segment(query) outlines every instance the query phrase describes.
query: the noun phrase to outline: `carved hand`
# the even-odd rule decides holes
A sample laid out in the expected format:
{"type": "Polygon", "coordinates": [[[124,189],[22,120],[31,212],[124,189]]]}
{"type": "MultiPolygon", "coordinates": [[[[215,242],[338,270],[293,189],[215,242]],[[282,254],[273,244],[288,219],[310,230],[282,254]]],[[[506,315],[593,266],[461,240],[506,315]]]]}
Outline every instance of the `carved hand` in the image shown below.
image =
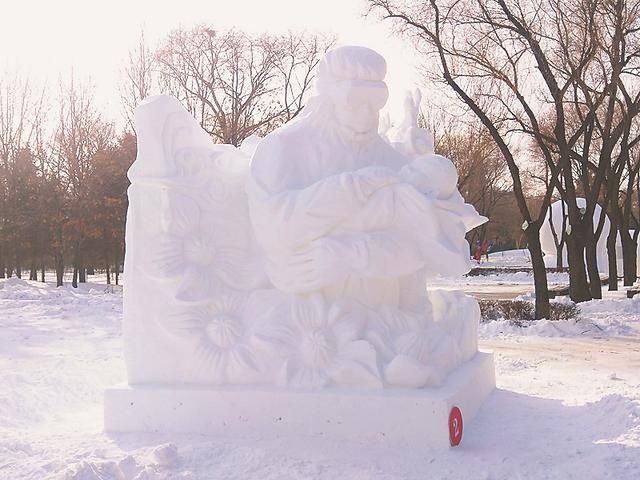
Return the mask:
{"type": "Polygon", "coordinates": [[[344,242],[339,239],[329,238],[323,238],[313,242],[310,248],[294,256],[290,266],[295,274],[295,290],[302,292],[311,292],[342,281],[350,273],[361,264],[366,264],[366,252],[358,252],[345,238],[344,242]]]}
{"type": "Polygon", "coordinates": [[[353,175],[355,180],[357,181],[363,194],[367,197],[371,195],[376,191],[386,186],[398,183],[400,180],[396,172],[386,167],[372,166],[374,167],[368,167],[355,171],[353,175]]]}

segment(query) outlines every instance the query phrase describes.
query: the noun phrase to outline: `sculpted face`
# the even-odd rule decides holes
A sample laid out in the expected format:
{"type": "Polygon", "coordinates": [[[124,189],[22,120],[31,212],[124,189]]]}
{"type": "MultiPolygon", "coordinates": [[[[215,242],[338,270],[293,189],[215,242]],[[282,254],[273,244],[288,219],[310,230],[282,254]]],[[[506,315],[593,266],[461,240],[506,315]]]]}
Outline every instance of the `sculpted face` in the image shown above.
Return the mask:
{"type": "Polygon", "coordinates": [[[388,91],[386,85],[382,82],[371,82],[350,80],[341,82],[334,87],[331,95],[333,104],[336,124],[350,137],[356,140],[367,138],[378,131],[379,113],[386,102],[388,97],[388,91]]]}

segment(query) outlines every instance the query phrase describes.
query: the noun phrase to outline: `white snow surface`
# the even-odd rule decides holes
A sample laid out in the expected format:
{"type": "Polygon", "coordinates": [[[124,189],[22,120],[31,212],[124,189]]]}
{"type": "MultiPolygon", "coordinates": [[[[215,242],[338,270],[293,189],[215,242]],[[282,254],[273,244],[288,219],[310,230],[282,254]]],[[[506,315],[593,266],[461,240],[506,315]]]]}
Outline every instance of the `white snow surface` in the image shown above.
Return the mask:
{"type": "Polygon", "coordinates": [[[498,388],[489,398],[474,421],[466,425],[462,445],[449,451],[430,450],[417,445],[402,449],[379,445],[338,443],[322,438],[207,437],[154,434],[105,435],[102,431],[103,389],[125,381],[121,328],[122,296],[120,288],[90,283],[76,289],[15,279],[0,280],[0,479],[133,480],[188,479],[355,479],[364,480],[421,479],[481,479],[485,480],[562,479],[602,479],[631,480],[640,478],[640,300],[627,300],[622,293],[584,304],[579,322],[538,322],[527,328],[515,328],[502,321],[481,326],[481,347],[495,351],[498,388]]]}

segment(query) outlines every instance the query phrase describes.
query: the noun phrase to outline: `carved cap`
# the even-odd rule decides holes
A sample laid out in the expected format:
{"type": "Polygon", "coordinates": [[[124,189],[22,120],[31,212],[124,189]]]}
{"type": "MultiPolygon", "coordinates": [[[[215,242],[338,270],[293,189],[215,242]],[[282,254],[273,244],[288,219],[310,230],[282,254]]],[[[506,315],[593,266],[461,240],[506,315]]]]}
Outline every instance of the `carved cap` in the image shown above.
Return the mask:
{"type": "Polygon", "coordinates": [[[335,83],[347,80],[377,83],[383,83],[386,72],[386,61],[382,56],[373,50],[365,47],[355,46],[345,46],[336,48],[327,52],[325,56],[319,65],[316,87],[319,93],[323,93],[335,83]]]}

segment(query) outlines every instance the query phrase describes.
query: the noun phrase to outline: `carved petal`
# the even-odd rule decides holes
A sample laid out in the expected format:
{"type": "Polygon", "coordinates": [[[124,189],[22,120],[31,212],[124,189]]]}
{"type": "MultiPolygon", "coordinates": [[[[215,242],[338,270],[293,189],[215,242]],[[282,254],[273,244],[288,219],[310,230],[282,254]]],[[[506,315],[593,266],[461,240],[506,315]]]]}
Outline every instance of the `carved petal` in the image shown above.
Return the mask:
{"type": "Polygon", "coordinates": [[[209,348],[202,344],[197,347],[197,352],[206,369],[210,378],[213,383],[226,383],[226,359],[221,350],[209,348]]]}
{"type": "Polygon", "coordinates": [[[333,382],[337,384],[350,385],[357,385],[373,387],[382,387],[382,383],[376,361],[376,353],[374,348],[366,341],[360,340],[345,345],[341,350],[340,354],[330,375],[333,382]]]}
{"type": "Polygon", "coordinates": [[[365,310],[354,305],[341,305],[333,304],[328,315],[328,322],[336,337],[340,345],[345,344],[361,338],[365,323],[367,314],[365,310]]]}
{"type": "Polygon", "coordinates": [[[366,333],[366,340],[370,342],[374,346],[381,361],[387,362],[391,360],[395,355],[392,343],[393,338],[391,338],[382,331],[378,330],[370,329],[366,333]]]}
{"type": "Polygon", "coordinates": [[[217,214],[213,214],[209,212],[202,212],[200,228],[207,233],[215,244],[219,246],[226,246],[230,247],[243,248],[248,245],[247,239],[249,238],[251,233],[249,223],[233,217],[232,213],[229,209],[225,209],[225,211],[217,214]]]}
{"type": "Polygon", "coordinates": [[[326,325],[327,321],[325,310],[324,300],[321,294],[315,294],[306,299],[294,297],[291,306],[291,321],[303,331],[307,331],[316,328],[321,328],[326,325]]]}
{"type": "Polygon", "coordinates": [[[247,297],[240,294],[225,294],[206,304],[182,307],[176,314],[169,316],[164,325],[168,332],[185,341],[193,348],[211,381],[215,383],[246,383],[252,381],[257,377],[258,367],[252,342],[252,330],[251,325],[245,314],[247,297]]]}
{"type": "Polygon", "coordinates": [[[200,209],[196,201],[192,198],[184,194],[171,192],[169,195],[169,203],[163,218],[163,229],[167,232],[179,237],[183,237],[198,228],[200,220],[200,209]]]}
{"type": "Polygon", "coordinates": [[[427,366],[406,355],[398,355],[393,360],[385,369],[385,380],[391,385],[413,388],[420,388],[429,385],[436,385],[441,381],[440,377],[435,369],[427,366]]]}
{"type": "Polygon", "coordinates": [[[149,244],[145,249],[145,254],[149,259],[149,274],[158,278],[171,278],[183,273],[185,269],[185,263],[182,240],[172,235],[167,235],[156,243],[149,244]]]}
{"type": "Polygon", "coordinates": [[[422,363],[429,363],[433,356],[434,340],[438,337],[437,333],[437,329],[431,329],[431,331],[425,330],[417,330],[407,332],[397,338],[395,344],[397,353],[406,355],[411,357],[422,363]]]}
{"type": "Polygon", "coordinates": [[[189,265],[185,267],[184,274],[184,278],[181,283],[181,285],[175,296],[176,300],[189,303],[202,303],[211,301],[214,296],[224,290],[224,286],[220,281],[217,275],[213,274],[210,269],[198,266],[189,265]]]}
{"type": "Polygon", "coordinates": [[[281,374],[280,383],[284,385],[306,388],[320,388],[324,387],[329,383],[329,379],[327,375],[324,371],[304,366],[301,362],[287,360],[283,366],[281,374]]]}
{"type": "Polygon", "coordinates": [[[231,287],[242,290],[247,290],[255,287],[261,284],[264,276],[259,259],[255,256],[248,252],[233,248],[224,247],[219,247],[216,251],[216,258],[213,263],[213,273],[231,287]]]}
{"type": "Polygon", "coordinates": [[[243,384],[250,383],[256,379],[259,370],[253,350],[247,344],[238,344],[233,348],[222,352],[225,362],[224,383],[243,384]]]}

